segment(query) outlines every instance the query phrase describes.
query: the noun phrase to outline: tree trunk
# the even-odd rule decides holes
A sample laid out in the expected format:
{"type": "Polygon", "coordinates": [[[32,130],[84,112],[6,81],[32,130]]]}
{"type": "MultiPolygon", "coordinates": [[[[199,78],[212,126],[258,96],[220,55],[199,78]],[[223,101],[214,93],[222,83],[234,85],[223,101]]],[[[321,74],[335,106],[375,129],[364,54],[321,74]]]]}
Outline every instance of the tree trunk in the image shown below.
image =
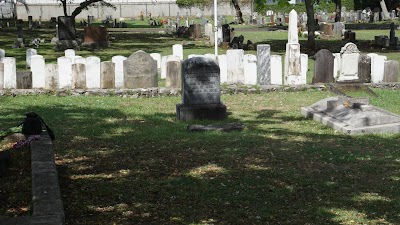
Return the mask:
{"type": "Polygon", "coordinates": [[[239,24],[240,24],[244,23],[243,16],[242,18],[242,13],[238,3],[238,0],[232,0],[232,4],[233,4],[236,11],[236,14],[238,18],[239,22],[239,24]]]}
{"type": "Polygon", "coordinates": [[[314,11],[313,7],[312,0],[305,0],[306,9],[307,15],[307,19],[308,35],[307,48],[310,50],[315,50],[315,26],[314,11]]]}
{"type": "Polygon", "coordinates": [[[67,2],[66,1],[68,0],[61,0],[61,1],[63,8],[64,16],[68,16],[67,9],[67,2]]]}
{"type": "Polygon", "coordinates": [[[336,9],[335,14],[336,12],[335,17],[335,22],[340,22],[341,18],[341,0],[336,0],[336,9]]]}

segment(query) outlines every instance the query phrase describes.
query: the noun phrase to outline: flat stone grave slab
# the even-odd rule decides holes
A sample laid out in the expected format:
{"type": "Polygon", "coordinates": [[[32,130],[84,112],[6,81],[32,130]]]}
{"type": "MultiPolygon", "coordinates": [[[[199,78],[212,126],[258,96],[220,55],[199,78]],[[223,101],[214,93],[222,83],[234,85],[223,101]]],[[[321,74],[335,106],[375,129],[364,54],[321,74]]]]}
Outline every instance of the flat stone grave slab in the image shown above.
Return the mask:
{"type": "Polygon", "coordinates": [[[192,132],[205,131],[222,131],[226,132],[233,131],[242,131],[244,127],[241,123],[229,123],[225,124],[218,124],[200,125],[189,125],[187,126],[187,130],[192,132]]]}
{"type": "Polygon", "coordinates": [[[332,97],[321,100],[310,106],[304,107],[301,108],[301,114],[307,118],[313,118],[314,120],[331,127],[335,130],[351,135],[355,134],[376,133],[400,133],[400,116],[377,107],[369,104],[369,98],[352,98],[339,96],[337,97],[332,97]]]}

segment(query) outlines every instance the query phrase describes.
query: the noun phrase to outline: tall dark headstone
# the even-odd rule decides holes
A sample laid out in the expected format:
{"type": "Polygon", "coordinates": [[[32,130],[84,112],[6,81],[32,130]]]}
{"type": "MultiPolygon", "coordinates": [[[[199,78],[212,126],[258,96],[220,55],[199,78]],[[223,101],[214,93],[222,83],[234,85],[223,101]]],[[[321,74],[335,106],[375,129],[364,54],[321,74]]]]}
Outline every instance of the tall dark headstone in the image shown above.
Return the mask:
{"type": "Polygon", "coordinates": [[[185,60],[182,64],[182,104],[176,104],[177,120],[194,120],[198,119],[202,120],[206,119],[221,120],[226,118],[227,114],[225,105],[220,102],[220,69],[216,61],[214,60],[202,57],[195,57],[185,60]]]}
{"type": "Polygon", "coordinates": [[[334,81],[333,71],[334,63],[334,59],[333,55],[329,50],[325,49],[320,49],[315,55],[314,74],[314,76],[312,80],[312,83],[333,83],[334,81]]]}
{"type": "Polygon", "coordinates": [[[75,21],[73,17],[65,16],[59,16],[58,19],[58,36],[59,40],[75,40],[76,36],[75,21]]]}
{"type": "Polygon", "coordinates": [[[367,55],[362,54],[361,53],[359,57],[358,70],[358,78],[361,83],[370,83],[371,81],[371,57],[367,55]]]}

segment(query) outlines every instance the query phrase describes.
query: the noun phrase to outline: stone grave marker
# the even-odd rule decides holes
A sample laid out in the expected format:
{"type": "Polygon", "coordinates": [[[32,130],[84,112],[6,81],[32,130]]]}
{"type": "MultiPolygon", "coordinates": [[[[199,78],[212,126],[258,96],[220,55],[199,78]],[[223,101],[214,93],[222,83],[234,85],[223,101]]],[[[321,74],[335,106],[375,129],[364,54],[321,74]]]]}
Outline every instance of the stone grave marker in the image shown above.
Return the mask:
{"type": "Polygon", "coordinates": [[[333,69],[334,61],[334,57],[332,53],[329,50],[325,49],[320,49],[315,55],[314,72],[314,76],[312,80],[312,83],[332,83],[334,82],[333,69]]]}
{"type": "Polygon", "coordinates": [[[150,55],[155,61],[156,59],[157,65],[157,69],[161,69],[161,54],[159,53],[151,53],[150,55]]]}
{"type": "Polygon", "coordinates": [[[243,58],[244,64],[244,75],[245,81],[244,79],[244,84],[249,85],[256,85],[257,83],[257,56],[250,54],[245,54],[243,58]]]}
{"type": "Polygon", "coordinates": [[[73,59],[74,59],[76,55],[75,54],[75,50],[73,49],[67,49],[63,52],[65,53],[65,57],[67,57],[73,59]]]}
{"type": "Polygon", "coordinates": [[[75,89],[85,89],[86,87],[86,68],[85,64],[81,63],[75,63],[73,64],[72,65],[72,88],[75,89]]]}
{"type": "Polygon", "coordinates": [[[31,58],[33,55],[37,55],[37,51],[36,49],[28,48],[26,51],[26,65],[27,63],[26,67],[29,68],[31,67],[31,58]]]}
{"type": "Polygon", "coordinates": [[[263,45],[257,45],[257,83],[260,85],[264,85],[271,84],[271,60],[270,45],[266,44],[261,44],[263,45]]]}
{"type": "Polygon", "coordinates": [[[338,81],[347,81],[354,80],[352,81],[358,80],[358,67],[359,55],[360,55],[359,51],[357,47],[354,43],[349,42],[343,47],[342,48],[340,53],[341,57],[340,75],[339,76],[338,81]]]}
{"type": "Polygon", "coordinates": [[[217,59],[220,70],[220,83],[227,83],[228,72],[227,65],[227,57],[224,53],[224,55],[218,55],[217,59]]]}
{"type": "Polygon", "coordinates": [[[185,60],[182,64],[182,104],[176,104],[177,120],[184,120],[209,119],[220,120],[225,119],[227,115],[226,110],[226,106],[221,103],[220,98],[220,71],[216,61],[203,57],[196,57],[185,60]]]}
{"type": "Polygon", "coordinates": [[[91,56],[86,58],[86,64],[85,62],[86,68],[86,84],[87,88],[91,88],[95,89],[100,88],[100,77],[101,65],[101,61],[99,57],[93,56],[91,56]]]}
{"type": "Polygon", "coordinates": [[[165,85],[170,88],[176,88],[181,86],[181,61],[179,57],[174,55],[171,55],[167,57],[167,73],[165,85]]]}
{"type": "Polygon", "coordinates": [[[45,89],[50,90],[54,90],[58,89],[59,85],[59,79],[58,68],[58,64],[46,64],[45,67],[45,89]]]}
{"type": "Polygon", "coordinates": [[[245,79],[244,78],[244,63],[243,65],[244,50],[240,49],[230,49],[226,51],[227,63],[227,83],[239,83],[244,84],[245,79]]]}
{"type": "Polygon", "coordinates": [[[375,53],[366,54],[371,57],[371,82],[374,83],[379,83],[383,82],[384,76],[384,64],[387,59],[387,57],[385,56],[379,55],[375,53]]]}
{"type": "Polygon", "coordinates": [[[173,50],[173,55],[179,56],[180,59],[183,60],[183,46],[180,44],[175,44],[172,46],[173,50]]]}
{"type": "Polygon", "coordinates": [[[105,62],[101,62],[100,84],[100,88],[107,89],[111,89],[115,88],[115,65],[113,62],[109,61],[103,61],[105,62]]]}
{"type": "Polygon", "coordinates": [[[128,58],[124,56],[113,56],[112,58],[112,62],[114,62],[115,66],[115,88],[123,88],[124,86],[124,79],[123,62],[128,58]]]}
{"type": "Polygon", "coordinates": [[[167,57],[169,56],[162,56],[161,59],[161,67],[160,71],[161,75],[161,79],[166,79],[167,73],[167,57]]]}
{"type": "Polygon", "coordinates": [[[58,68],[59,77],[58,75],[59,88],[62,89],[68,89],[72,88],[72,61],[70,58],[64,57],[59,57],[57,60],[58,67],[59,69],[58,68]]]}
{"type": "Polygon", "coordinates": [[[4,89],[4,63],[0,62],[0,90],[4,89]]]}
{"type": "Polygon", "coordinates": [[[398,82],[398,72],[399,62],[395,60],[389,60],[384,62],[384,71],[383,82],[398,82]]]}
{"type": "Polygon", "coordinates": [[[0,63],[5,56],[5,50],[4,49],[0,49],[0,63]]]}
{"type": "Polygon", "coordinates": [[[282,85],[282,57],[279,55],[271,55],[271,85],[282,85]]]}
{"type": "Polygon", "coordinates": [[[371,57],[368,57],[370,56],[364,54],[360,54],[359,58],[358,67],[358,78],[361,83],[367,83],[371,82],[371,57]]]}
{"type": "Polygon", "coordinates": [[[31,89],[32,87],[32,72],[30,71],[17,71],[16,74],[16,88],[19,89],[31,89]]]}
{"type": "Polygon", "coordinates": [[[288,39],[288,43],[286,44],[285,65],[284,64],[285,72],[285,84],[292,85],[298,85],[303,84],[302,76],[301,63],[300,45],[298,42],[297,14],[297,13],[294,9],[289,14],[289,18],[288,39]]]}
{"type": "Polygon", "coordinates": [[[137,51],[132,54],[123,62],[124,66],[124,83],[125,88],[141,88],[158,87],[157,68],[157,63],[150,55],[143,51],[137,51]]]}
{"type": "Polygon", "coordinates": [[[59,16],[57,21],[58,23],[58,39],[61,40],[75,40],[76,36],[75,21],[73,17],[67,16],[59,16]]]}
{"type": "Polygon", "coordinates": [[[4,89],[14,89],[17,87],[16,78],[16,62],[15,58],[11,57],[4,57],[2,63],[3,61],[4,67],[4,89]]]}
{"type": "Polygon", "coordinates": [[[44,88],[45,86],[45,60],[43,56],[39,55],[35,55],[31,57],[31,61],[32,81],[32,88],[44,88]]]}
{"type": "Polygon", "coordinates": [[[85,27],[84,28],[84,45],[104,46],[108,46],[108,37],[107,28],[105,27],[91,26],[87,26],[85,27]]]}

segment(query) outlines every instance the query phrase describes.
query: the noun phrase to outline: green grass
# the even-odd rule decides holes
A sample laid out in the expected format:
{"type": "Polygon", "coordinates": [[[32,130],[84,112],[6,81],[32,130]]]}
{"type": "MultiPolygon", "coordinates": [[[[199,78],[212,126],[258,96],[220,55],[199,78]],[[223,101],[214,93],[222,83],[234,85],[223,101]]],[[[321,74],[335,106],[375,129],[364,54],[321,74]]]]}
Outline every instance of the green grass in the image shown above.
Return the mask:
{"type": "MultiPolygon", "coordinates": [[[[54,146],[56,154],[67,224],[400,224],[400,168],[399,135],[378,135],[346,136],[300,115],[299,107],[309,105],[332,94],[314,89],[300,92],[284,92],[244,95],[223,95],[222,99],[231,114],[225,122],[242,122],[246,128],[241,132],[218,132],[190,133],[186,131],[186,125],[196,123],[214,123],[201,121],[185,122],[175,121],[175,104],[180,102],[180,97],[170,97],[129,99],[116,97],[87,97],[21,96],[0,98],[0,126],[5,128],[13,126],[22,120],[25,112],[34,111],[41,115],[56,134],[54,146]]],[[[374,90],[380,97],[371,97],[371,101],[378,106],[399,114],[400,108],[397,100],[400,92],[391,90],[374,90]]],[[[359,91],[356,96],[368,96],[359,91]]]]}

